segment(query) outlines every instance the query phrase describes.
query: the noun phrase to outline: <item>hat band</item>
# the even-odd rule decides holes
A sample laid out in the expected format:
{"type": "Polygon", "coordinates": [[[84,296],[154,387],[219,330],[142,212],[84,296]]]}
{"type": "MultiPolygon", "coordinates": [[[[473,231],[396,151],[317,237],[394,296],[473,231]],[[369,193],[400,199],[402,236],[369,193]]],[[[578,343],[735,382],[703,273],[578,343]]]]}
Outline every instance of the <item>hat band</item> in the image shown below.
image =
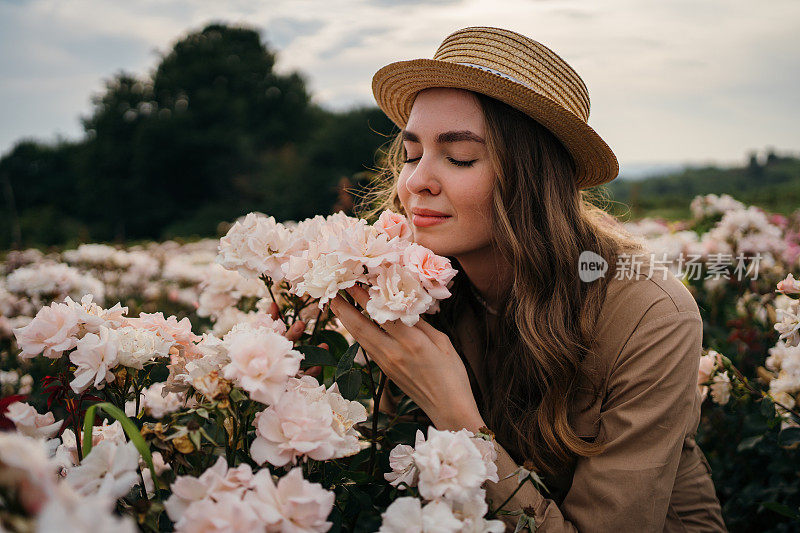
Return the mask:
{"type": "Polygon", "coordinates": [[[480,69],[496,75],[526,87],[532,90],[536,90],[534,88],[527,84],[509,75],[497,70],[484,66],[470,63],[462,62],[458,62],[457,64],[468,66],[480,69]]]}

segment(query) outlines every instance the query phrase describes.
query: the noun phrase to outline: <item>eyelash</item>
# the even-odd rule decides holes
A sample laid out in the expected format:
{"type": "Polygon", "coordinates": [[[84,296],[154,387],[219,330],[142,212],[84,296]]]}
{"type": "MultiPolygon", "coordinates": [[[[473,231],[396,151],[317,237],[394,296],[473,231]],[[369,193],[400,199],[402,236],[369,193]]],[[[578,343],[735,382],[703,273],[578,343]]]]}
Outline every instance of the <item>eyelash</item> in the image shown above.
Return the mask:
{"type": "MultiPolygon", "coordinates": [[[[463,167],[469,167],[473,165],[477,160],[465,161],[458,160],[448,157],[448,161],[449,161],[456,166],[463,167]]],[[[418,161],[421,158],[419,157],[411,159],[406,159],[403,163],[413,163],[418,161]]]]}

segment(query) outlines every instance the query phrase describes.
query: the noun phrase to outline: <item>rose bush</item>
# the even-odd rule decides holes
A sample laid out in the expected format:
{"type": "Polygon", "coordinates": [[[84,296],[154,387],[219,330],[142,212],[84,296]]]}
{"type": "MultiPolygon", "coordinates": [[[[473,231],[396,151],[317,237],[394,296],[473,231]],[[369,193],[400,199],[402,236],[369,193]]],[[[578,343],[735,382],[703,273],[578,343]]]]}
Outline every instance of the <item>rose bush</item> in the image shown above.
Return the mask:
{"type": "MultiPolygon", "coordinates": [[[[0,526],[11,531],[159,530],[366,531],[501,531],[498,513],[519,514],[521,527],[530,523],[522,510],[496,509],[501,502],[486,502],[482,484],[497,477],[490,435],[440,431],[406,421],[420,410],[406,397],[393,417],[377,411],[383,375],[326,307],[331,298],[360,283],[371,295],[364,310],[378,324],[394,319],[410,325],[437,311],[455,273],[447,260],[413,243],[406,217],[386,211],[372,224],[340,214],[283,224],[255,212],[234,223],[224,238],[190,243],[164,242],[124,248],[93,244],[60,253],[31,250],[6,253],[0,267],[0,430],[0,526]]],[[[698,441],[707,456],[729,530],[790,531],[800,519],[798,409],[800,390],[799,303],[800,215],[774,216],[725,196],[710,195],[693,201],[694,219],[673,223],[650,219],[624,224],[658,256],[680,266],[680,256],[695,258],[676,272],[696,298],[704,321],[704,354],[699,363],[698,386],[704,399],[698,441]]],[[[538,475],[520,467],[516,480],[546,489],[538,475]]]]}

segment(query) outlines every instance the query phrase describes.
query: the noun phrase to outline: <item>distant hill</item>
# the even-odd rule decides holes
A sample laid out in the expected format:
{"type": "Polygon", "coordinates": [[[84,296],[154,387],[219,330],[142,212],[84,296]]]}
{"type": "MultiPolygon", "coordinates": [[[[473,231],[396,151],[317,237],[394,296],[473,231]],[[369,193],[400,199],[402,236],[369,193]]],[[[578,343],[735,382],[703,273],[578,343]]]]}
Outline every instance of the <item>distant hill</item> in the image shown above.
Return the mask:
{"type": "Polygon", "coordinates": [[[623,179],[614,180],[605,187],[613,203],[606,209],[614,214],[634,219],[646,216],[662,217],[673,220],[690,217],[689,204],[696,195],[727,193],[742,202],[759,206],[769,211],[787,214],[800,208],[800,159],[792,156],[781,156],[769,151],[762,162],[753,154],[748,165],[742,167],[722,168],[711,166],[694,168],[690,167],[674,173],[637,180],[623,179]]]}

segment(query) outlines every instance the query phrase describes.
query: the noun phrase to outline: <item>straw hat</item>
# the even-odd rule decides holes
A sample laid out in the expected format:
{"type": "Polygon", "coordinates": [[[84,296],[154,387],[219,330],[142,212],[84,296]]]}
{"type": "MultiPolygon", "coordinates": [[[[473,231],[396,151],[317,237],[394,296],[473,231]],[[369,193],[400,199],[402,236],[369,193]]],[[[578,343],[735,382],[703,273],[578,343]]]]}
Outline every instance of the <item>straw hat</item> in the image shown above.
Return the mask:
{"type": "Polygon", "coordinates": [[[541,43],[509,30],[490,27],[469,27],[457,31],[445,38],[432,59],[418,59],[395,62],[383,67],[374,75],[372,83],[373,93],[379,106],[393,122],[402,129],[407,123],[416,94],[423,89],[437,87],[461,88],[485,94],[508,104],[530,116],[554,133],[572,155],[576,164],[578,188],[585,188],[611,181],[619,174],[618,162],[612,150],[587,123],[590,105],[588,90],[579,75],[560,57],[541,43]]]}

